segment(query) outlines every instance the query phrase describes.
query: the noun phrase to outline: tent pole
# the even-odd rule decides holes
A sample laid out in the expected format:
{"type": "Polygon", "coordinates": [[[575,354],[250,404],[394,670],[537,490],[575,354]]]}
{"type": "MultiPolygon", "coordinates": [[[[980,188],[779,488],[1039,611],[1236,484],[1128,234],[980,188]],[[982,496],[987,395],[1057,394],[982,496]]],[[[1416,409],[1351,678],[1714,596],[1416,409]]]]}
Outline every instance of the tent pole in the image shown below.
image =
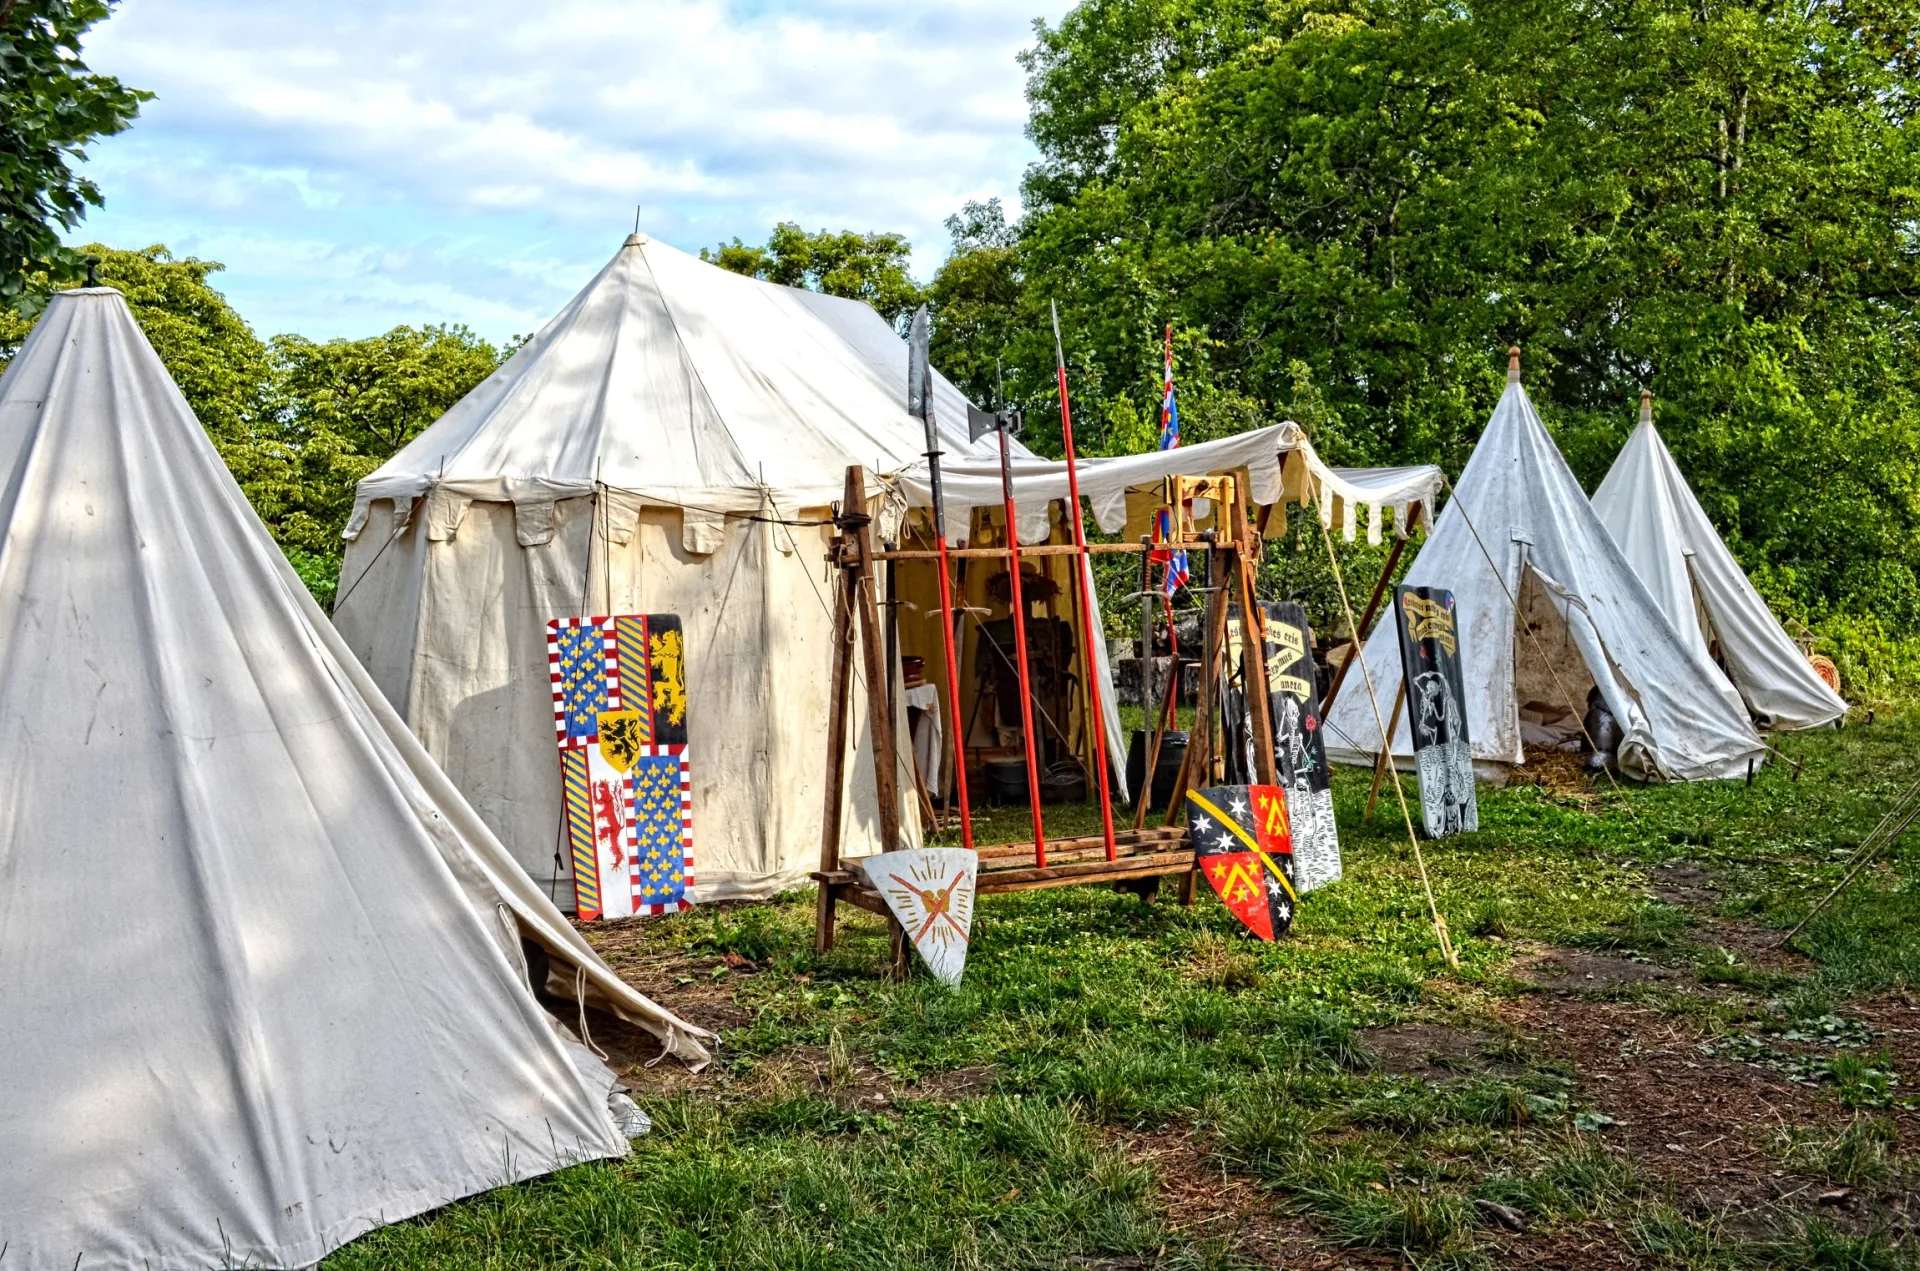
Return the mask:
{"type": "MultiPolygon", "coordinates": [[[[1325,719],[1351,667],[1354,653],[1362,652],[1373,622],[1408,540],[1404,534],[1396,537],[1360,619],[1360,628],[1353,633],[1353,650],[1336,673],[1321,704],[1321,718],[1325,719]]],[[[1417,516],[1418,503],[1408,506],[1405,525],[1409,532],[1417,516]]]]}
{"type": "Polygon", "coordinates": [[[947,705],[953,737],[955,796],[958,802],[963,848],[974,851],[958,683],[959,672],[954,637],[956,622],[952,601],[949,549],[945,533],[945,511],[941,472],[941,451],[933,406],[932,373],[927,357],[927,342],[930,337],[927,308],[923,305],[914,317],[909,357],[908,406],[921,416],[926,438],[933,525],[938,562],[941,605],[943,650],[947,671],[947,705]]]}
{"type": "Polygon", "coordinates": [[[871,518],[866,511],[864,469],[856,465],[848,468],[843,517],[850,525],[854,553],[854,580],[860,620],[863,667],[874,752],[875,785],[882,852],[900,849],[899,757],[893,717],[888,711],[882,633],[876,591],[877,578],[872,567],[871,518]]]}
{"type": "Polygon", "coordinates": [[[1265,648],[1265,612],[1257,598],[1256,540],[1246,507],[1245,494],[1249,478],[1244,468],[1234,476],[1234,492],[1229,514],[1230,530],[1238,546],[1234,559],[1242,612],[1242,671],[1254,744],[1254,784],[1274,785],[1278,783],[1265,648]]]}
{"type": "MultiPolygon", "coordinates": [[[[844,793],[847,726],[852,670],[851,647],[853,635],[851,547],[844,524],[834,539],[831,558],[836,567],[831,680],[827,745],[827,769],[819,871],[825,876],[839,870],[844,793]]],[[[823,877],[819,883],[816,922],[816,953],[824,954],[832,949],[835,936],[835,897],[832,884],[823,877]]]]}
{"type": "Polygon", "coordinates": [[[1171,826],[1183,819],[1185,795],[1189,789],[1206,786],[1209,782],[1214,718],[1217,706],[1217,682],[1224,656],[1226,632],[1225,571],[1219,560],[1221,552],[1212,530],[1202,536],[1208,546],[1208,575],[1205,643],[1189,742],[1175,786],[1170,796],[1164,824],[1171,826]]]}
{"type": "MultiPolygon", "coordinates": [[[[1460,964],[1450,938],[1446,922],[1440,911],[1414,827],[1397,768],[1389,762],[1388,767],[1394,786],[1408,840],[1429,905],[1433,928],[1444,959],[1450,968],[1457,971],[1460,964]]],[[[1314,519],[1319,528],[1345,615],[1352,626],[1353,615],[1333,545],[1332,536],[1325,523],[1316,515],[1314,519]]],[[[1381,718],[1376,692],[1362,652],[1361,667],[1363,682],[1368,694],[1376,726],[1381,731],[1383,749],[1391,756],[1392,737],[1381,718]]]]}
{"type": "Polygon", "coordinates": [[[1391,750],[1391,739],[1396,732],[1403,711],[1406,695],[1404,677],[1396,692],[1395,702],[1387,725],[1386,742],[1376,758],[1368,797],[1363,814],[1363,822],[1371,823],[1378,796],[1388,766],[1392,763],[1391,750]]]}
{"type": "Polygon", "coordinates": [[[1114,861],[1117,855],[1112,811],[1104,716],[1105,686],[1101,682],[1095,641],[1103,637],[1093,629],[1090,594],[1093,583],[1077,480],[1077,463],[1072,431],[1067,378],[1056,305],[1049,301],[1056,348],[1056,370],[1070,505],[1070,522],[1078,554],[1074,565],[1080,574],[1079,603],[1088,710],[1092,726],[1090,733],[1098,782],[1103,839],[1107,860],[1114,861]]]}
{"type": "Polygon", "coordinates": [[[997,429],[1010,580],[1011,625],[1014,637],[1021,708],[1024,753],[1026,760],[1031,820],[1034,833],[1036,868],[1046,868],[1044,821],[1040,798],[1038,766],[1038,749],[1034,726],[1031,680],[1025,627],[1026,613],[1022,589],[1017,521],[1006,429],[997,429]]]}

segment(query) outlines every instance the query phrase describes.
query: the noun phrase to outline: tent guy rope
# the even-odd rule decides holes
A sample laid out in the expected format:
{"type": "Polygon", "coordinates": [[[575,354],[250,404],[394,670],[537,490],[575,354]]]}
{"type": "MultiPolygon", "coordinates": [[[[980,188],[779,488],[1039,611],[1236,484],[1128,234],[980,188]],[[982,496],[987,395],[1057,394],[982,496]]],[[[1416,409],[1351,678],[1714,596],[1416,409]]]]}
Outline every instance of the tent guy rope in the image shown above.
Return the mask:
{"type": "MultiPolygon", "coordinates": [[[[1460,964],[1452,944],[1445,919],[1440,911],[1414,827],[1398,769],[1391,759],[1391,738],[1386,732],[1370,670],[1366,665],[1363,649],[1355,649],[1361,661],[1361,672],[1377,728],[1383,739],[1383,748],[1388,754],[1387,767],[1392,778],[1409,844],[1412,850],[1430,912],[1433,927],[1444,958],[1450,969],[1458,970],[1460,964]]],[[[1329,529],[1318,517],[1313,517],[1319,527],[1345,617],[1351,629],[1356,629],[1354,613],[1346,590],[1329,529]]]]}

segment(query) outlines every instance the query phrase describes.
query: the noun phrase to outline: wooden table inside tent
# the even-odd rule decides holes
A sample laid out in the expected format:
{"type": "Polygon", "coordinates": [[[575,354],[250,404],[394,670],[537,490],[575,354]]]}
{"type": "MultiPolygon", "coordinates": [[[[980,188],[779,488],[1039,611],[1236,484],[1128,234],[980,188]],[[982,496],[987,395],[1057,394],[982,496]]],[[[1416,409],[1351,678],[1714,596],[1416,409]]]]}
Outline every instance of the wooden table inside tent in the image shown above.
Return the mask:
{"type": "MultiPolygon", "coordinates": [[[[834,653],[829,716],[827,790],[820,869],[810,875],[819,886],[815,948],[823,954],[834,945],[838,904],[847,903],[888,920],[894,973],[906,974],[911,952],[905,933],[876,889],[840,859],[855,657],[875,753],[875,787],[881,842],[900,843],[901,762],[885,763],[881,757],[900,754],[887,686],[886,650],[890,645],[880,619],[879,564],[892,561],[938,561],[935,550],[875,550],[863,469],[849,468],[838,533],[828,560],[840,570],[834,605],[834,653]]],[[[1084,884],[1103,884],[1151,898],[1163,877],[1179,877],[1181,904],[1193,902],[1196,862],[1181,813],[1190,775],[1198,771],[1209,785],[1218,759],[1212,752],[1217,684],[1226,652],[1227,598],[1248,612],[1259,533],[1246,512],[1243,476],[1226,508],[1225,531],[1184,545],[1207,556],[1210,603],[1193,734],[1163,825],[1114,830],[1114,853],[1109,857],[1103,835],[1047,840],[1044,866],[1032,841],[980,846],[977,895],[1084,884]]],[[[1267,679],[1262,641],[1239,641],[1247,682],[1260,688],[1247,696],[1254,715],[1255,771],[1262,783],[1275,782],[1272,729],[1265,716],[1267,679]]],[[[1011,559],[1008,547],[952,549],[952,558],[1011,559]]],[[[1022,545],[1021,558],[1078,554],[1072,545],[1022,545]]],[[[1092,553],[1146,553],[1148,543],[1088,544],[1092,553]]]]}

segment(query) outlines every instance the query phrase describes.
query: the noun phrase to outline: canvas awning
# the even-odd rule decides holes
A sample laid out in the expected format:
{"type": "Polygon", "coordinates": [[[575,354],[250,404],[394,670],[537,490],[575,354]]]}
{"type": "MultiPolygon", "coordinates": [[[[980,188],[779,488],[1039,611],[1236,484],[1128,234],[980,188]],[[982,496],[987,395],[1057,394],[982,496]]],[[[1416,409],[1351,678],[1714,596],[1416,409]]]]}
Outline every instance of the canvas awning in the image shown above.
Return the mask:
{"type": "MultiPolygon", "coordinates": [[[[1427,524],[1444,479],[1439,467],[1428,465],[1338,470],[1321,461],[1301,427],[1289,421],[1197,444],[1125,456],[1085,458],[1077,466],[1078,489],[1102,532],[1119,533],[1127,522],[1126,494],[1156,485],[1170,476],[1202,476],[1247,470],[1250,500],[1261,506],[1295,503],[1316,505],[1325,525],[1337,525],[1348,542],[1356,539],[1360,513],[1366,512],[1368,542],[1379,543],[1384,523],[1402,535],[1412,528],[1405,511],[1417,504],[1420,524],[1427,524]]],[[[963,457],[943,459],[942,472],[949,541],[964,541],[973,508],[1002,508],[1001,472],[997,457],[985,461],[963,457]]],[[[1022,541],[1039,541],[1045,537],[1049,505],[1067,497],[1069,488],[1065,462],[1022,456],[1011,463],[1019,528],[1022,541]]],[[[930,507],[931,489],[924,461],[900,474],[896,483],[905,507],[930,507]]]]}

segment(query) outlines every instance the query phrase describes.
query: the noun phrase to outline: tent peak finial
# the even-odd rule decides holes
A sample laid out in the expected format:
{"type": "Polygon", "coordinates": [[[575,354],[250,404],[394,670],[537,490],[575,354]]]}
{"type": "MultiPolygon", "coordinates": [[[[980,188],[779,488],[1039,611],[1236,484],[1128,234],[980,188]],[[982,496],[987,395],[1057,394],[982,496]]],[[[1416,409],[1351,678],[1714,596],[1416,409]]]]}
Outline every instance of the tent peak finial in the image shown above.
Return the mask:
{"type": "Polygon", "coordinates": [[[1640,421],[1644,423],[1650,423],[1652,419],[1652,407],[1653,395],[1650,389],[1642,388],[1640,395],[1640,421]]]}
{"type": "Polygon", "coordinates": [[[649,241],[649,237],[645,234],[637,231],[628,236],[624,242],[623,247],[637,247],[646,245],[649,241]]]}
{"type": "Polygon", "coordinates": [[[1509,348],[1508,383],[1520,383],[1520,367],[1521,349],[1517,344],[1509,348]]]}

